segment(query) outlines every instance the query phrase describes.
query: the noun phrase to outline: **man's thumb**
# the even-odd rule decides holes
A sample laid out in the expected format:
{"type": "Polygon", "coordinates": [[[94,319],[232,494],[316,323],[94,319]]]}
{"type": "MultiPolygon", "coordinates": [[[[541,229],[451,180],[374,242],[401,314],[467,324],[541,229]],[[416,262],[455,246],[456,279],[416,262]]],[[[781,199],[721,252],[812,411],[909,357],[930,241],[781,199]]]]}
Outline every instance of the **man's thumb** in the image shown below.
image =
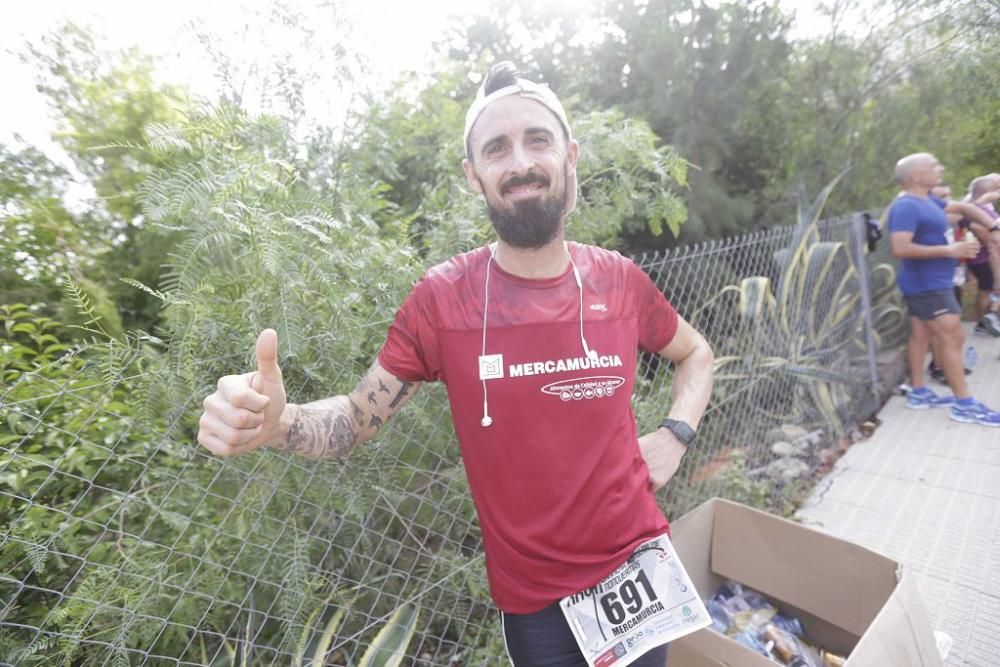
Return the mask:
{"type": "Polygon", "coordinates": [[[272,329],[265,329],[259,335],[256,342],[257,369],[258,373],[256,379],[264,381],[281,382],[281,373],[277,359],[277,333],[272,329]]]}

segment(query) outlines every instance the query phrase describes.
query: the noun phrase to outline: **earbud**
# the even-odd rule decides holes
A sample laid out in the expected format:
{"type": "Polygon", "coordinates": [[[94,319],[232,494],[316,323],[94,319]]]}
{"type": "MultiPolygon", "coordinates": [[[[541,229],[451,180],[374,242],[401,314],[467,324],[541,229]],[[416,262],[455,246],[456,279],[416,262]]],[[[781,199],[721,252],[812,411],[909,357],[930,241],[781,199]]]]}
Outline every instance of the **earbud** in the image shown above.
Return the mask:
{"type": "Polygon", "coordinates": [[[484,398],[483,413],[483,417],[481,421],[481,426],[485,428],[490,426],[493,422],[492,418],[488,415],[488,402],[487,397],[485,391],[485,381],[484,384],[484,398]]]}

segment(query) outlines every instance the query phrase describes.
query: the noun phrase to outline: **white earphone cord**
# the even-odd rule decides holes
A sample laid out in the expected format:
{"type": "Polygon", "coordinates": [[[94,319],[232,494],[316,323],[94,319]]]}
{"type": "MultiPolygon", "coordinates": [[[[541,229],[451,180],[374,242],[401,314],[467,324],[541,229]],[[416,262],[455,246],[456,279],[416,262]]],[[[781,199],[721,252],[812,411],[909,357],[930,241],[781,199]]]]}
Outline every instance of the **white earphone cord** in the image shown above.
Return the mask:
{"type": "MultiPolygon", "coordinates": [[[[495,249],[491,248],[490,255],[487,266],[484,290],[484,305],[481,358],[486,356],[486,345],[487,319],[489,296],[489,289],[490,271],[495,255],[495,249]]],[[[480,424],[484,427],[489,427],[492,423],[492,419],[488,413],[488,399],[487,394],[486,379],[482,377],[482,370],[480,367],[480,372],[483,389],[483,417],[480,424]]]]}
{"type": "Polygon", "coordinates": [[[582,346],[587,357],[592,360],[598,356],[596,352],[589,347],[584,335],[583,324],[584,317],[583,316],[584,311],[583,300],[583,288],[582,279],[575,263],[567,248],[567,254],[572,267],[575,279],[578,287],[579,301],[579,330],[582,346]]]}
{"type": "MultiPolygon", "coordinates": [[[[568,249],[568,245],[564,241],[564,247],[571,266],[578,289],[579,301],[579,330],[581,342],[584,352],[588,359],[594,360],[598,357],[598,353],[589,347],[584,335],[583,285],[580,273],[568,249]]],[[[489,296],[489,285],[491,269],[496,253],[496,248],[491,247],[490,256],[487,266],[484,288],[484,305],[481,359],[486,356],[486,339],[489,296]]],[[[482,371],[480,367],[480,373],[483,390],[483,417],[480,424],[485,428],[490,426],[494,422],[488,413],[488,395],[486,379],[482,377],[482,371]]]]}

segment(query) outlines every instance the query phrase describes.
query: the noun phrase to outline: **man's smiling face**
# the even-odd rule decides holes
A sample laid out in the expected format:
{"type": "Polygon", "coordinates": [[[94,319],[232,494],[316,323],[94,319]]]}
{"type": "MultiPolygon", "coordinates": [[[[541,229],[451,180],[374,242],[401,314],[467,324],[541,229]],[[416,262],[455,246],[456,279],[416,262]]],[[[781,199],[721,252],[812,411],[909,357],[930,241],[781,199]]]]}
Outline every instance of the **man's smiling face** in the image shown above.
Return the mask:
{"type": "Polygon", "coordinates": [[[567,183],[574,172],[579,149],[575,141],[567,142],[563,128],[554,114],[537,100],[511,95],[494,101],[478,117],[470,137],[470,160],[463,161],[463,168],[470,185],[484,197],[490,217],[501,239],[515,247],[538,248],[552,240],[559,232],[567,207],[567,183]]]}

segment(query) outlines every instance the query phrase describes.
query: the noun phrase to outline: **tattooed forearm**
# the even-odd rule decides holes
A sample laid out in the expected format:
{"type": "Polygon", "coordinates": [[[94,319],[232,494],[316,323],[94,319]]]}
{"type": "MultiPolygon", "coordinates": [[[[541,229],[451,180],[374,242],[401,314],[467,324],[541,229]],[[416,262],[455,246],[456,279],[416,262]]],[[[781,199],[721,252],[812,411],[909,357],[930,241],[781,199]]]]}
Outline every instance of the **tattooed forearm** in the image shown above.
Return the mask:
{"type": "Polygon", "coordinates": [[[294,417],[289,429],[284,449],[308,458],[340,458],[348,454],[357,442],[358,428],[349,414],[353,404],[347,397],[339,397],[301,406],[294,406],[294,417]]]}
{"type": "Polygon", "coordinates": [[[408,393],[413,384],[409,382],[403,382],[397,394],[394,398],[389,405],[389,409],[395,409],[408,393]]]}
{"type": "Polygon", "coordinates": [[[379,366],[377,358],[371,365],[364,375],[361,377],[354,388],[353,392],[360,395],[365,393],[369,390],[370,378],[379,366]]]}
{"type": "Polygon", "coordinates": [[[342,415],[335,418],[333,422],[332,430],[328,435],[324,455],[339,458],[347,454],[354,445],[357,438],[357,433],[347,416],[342,415]]]}
{"type": "Polygon", "coordinates": [[[287,436],[284,441],[269,446],[298,454],[310,458],[339,458],[348,454],[354,447],[378,434],[397,410],[415,393],[420,384],[403,381],[387,372],[376,362],[349,394],[301,405],[288,404],[282,416],[282,423],[287,425],[287,436]]]}
{"type": "Polygon", "coordinates": [[[359,424],[364,423],[366,413],[355,403],[353,399],[349,398],[349,402],[352,409],[353,418],[355,422],[359,424]]]}

